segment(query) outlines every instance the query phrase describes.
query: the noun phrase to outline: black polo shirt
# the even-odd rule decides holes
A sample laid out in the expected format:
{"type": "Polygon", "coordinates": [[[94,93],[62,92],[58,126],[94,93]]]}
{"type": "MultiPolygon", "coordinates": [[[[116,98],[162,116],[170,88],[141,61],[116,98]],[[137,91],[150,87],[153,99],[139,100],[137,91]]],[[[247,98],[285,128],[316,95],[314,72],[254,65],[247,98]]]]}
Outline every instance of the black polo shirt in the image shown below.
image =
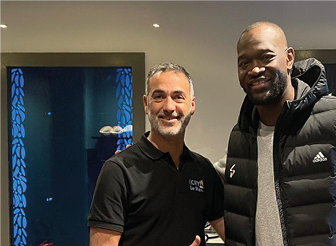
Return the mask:
{"type": "Polygon", "coordinates": [[[204,226],[206,222],[218,219],[223,216],[223,185],[218,175],[209,160],[196,153],[192,152],[185,146],[182,155],[179,169],[177,169],[169,153],[163,153],[147,140],[148,131],[137,143],[106,161],[99,176],[88,219],[88,226],[97,227],[123,232],[119,245],[130,246],[187,246],[192,243],[196,235],[200,235],[202,239],[201,245],[205,245],[204,238],[204,226]]]}

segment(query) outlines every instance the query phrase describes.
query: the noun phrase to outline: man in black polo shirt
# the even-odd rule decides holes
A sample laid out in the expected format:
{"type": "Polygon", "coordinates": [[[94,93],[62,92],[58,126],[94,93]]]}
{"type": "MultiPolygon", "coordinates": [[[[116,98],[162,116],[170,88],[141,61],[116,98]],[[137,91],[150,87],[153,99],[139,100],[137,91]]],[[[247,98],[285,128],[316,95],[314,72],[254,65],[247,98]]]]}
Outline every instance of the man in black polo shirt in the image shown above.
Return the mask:
{"type": "Polygon", "coordinates": [[[149,118],[151,131],[144,134],[138,142],[124,151],[110,158],[104,165],[98,179],[87,223],[90,227],[90,246],[114,245],[133,246],[187,246],[195,239],[191,246],[205,245],[204,234],[204,225],[208,220],[224,241],[223,200],[223,186],[219,177],[209,160],[196,153],[190,151],[184,144],[185,129],[195,110],[195,100],[192,81],[188,72],[182,67],[176,64],[164,63],[152,68],[148,74],[146,84],[146,94],[143,99],[145,111],[149,118]]]}

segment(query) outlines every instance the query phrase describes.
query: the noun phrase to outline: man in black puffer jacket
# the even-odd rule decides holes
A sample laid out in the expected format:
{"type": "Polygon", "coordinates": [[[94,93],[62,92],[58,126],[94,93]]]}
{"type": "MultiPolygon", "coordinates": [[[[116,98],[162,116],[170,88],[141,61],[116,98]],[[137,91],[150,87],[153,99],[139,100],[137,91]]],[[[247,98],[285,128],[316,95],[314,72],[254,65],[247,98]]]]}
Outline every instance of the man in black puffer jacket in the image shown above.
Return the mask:
{"type": "Polygon", "coordinates": [[[335,175],[336,153],[336,98],[329,95],[324,67],[319,61],[312,59],[294,63],[294,49],[288,46],[284,32],[279,26],[268,22],[259,22],[251,25],[242,33],[237,45],[238,57],[238,73],[241,86],[247,95],[243,103],[237,124],[233,129],[230,136],[224,178],[226,245],[252,245],[267,246],[290,245],[336,245],[336,179],[335,175]]]}

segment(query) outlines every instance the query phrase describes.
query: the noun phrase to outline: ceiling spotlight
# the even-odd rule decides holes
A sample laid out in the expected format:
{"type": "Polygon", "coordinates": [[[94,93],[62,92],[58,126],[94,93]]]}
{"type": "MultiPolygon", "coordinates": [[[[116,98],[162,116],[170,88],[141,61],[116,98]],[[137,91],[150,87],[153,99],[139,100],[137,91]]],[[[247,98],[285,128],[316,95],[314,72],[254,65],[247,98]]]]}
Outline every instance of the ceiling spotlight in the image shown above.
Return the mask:
{"type": "Polygon", "coordinates": [[[7,28],[7,25],[3,24],[1,24],[0,27],[3,28],[7,28]]]}
{"type": "Polygon", "coordinates": [[[158,28],[161,26],[158,24],[153,24],[153,27],[158,28]]]}

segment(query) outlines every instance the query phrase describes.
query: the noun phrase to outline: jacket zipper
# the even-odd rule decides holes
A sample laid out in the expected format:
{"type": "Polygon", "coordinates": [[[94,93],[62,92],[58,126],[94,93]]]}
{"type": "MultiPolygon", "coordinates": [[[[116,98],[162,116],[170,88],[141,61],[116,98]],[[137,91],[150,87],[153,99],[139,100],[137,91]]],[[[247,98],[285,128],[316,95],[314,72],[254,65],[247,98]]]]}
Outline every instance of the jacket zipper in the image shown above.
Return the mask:
{"type": "Polygon", "coordinates": [[[278,149],[279,149],[279,136],[278,132],[277,127],[278,124],[276,124],[274,132],[273,149],[273,157],[274,169],[274,173],[275,181],[274,179],[275,186],[276,196],[279,212],[280,222],[282,233],[284,246],[289,246],[289,244],[285,222],[284,215],[283,203],[281,198],[280,181],[280,168],[281,162],[278,149]]]}

